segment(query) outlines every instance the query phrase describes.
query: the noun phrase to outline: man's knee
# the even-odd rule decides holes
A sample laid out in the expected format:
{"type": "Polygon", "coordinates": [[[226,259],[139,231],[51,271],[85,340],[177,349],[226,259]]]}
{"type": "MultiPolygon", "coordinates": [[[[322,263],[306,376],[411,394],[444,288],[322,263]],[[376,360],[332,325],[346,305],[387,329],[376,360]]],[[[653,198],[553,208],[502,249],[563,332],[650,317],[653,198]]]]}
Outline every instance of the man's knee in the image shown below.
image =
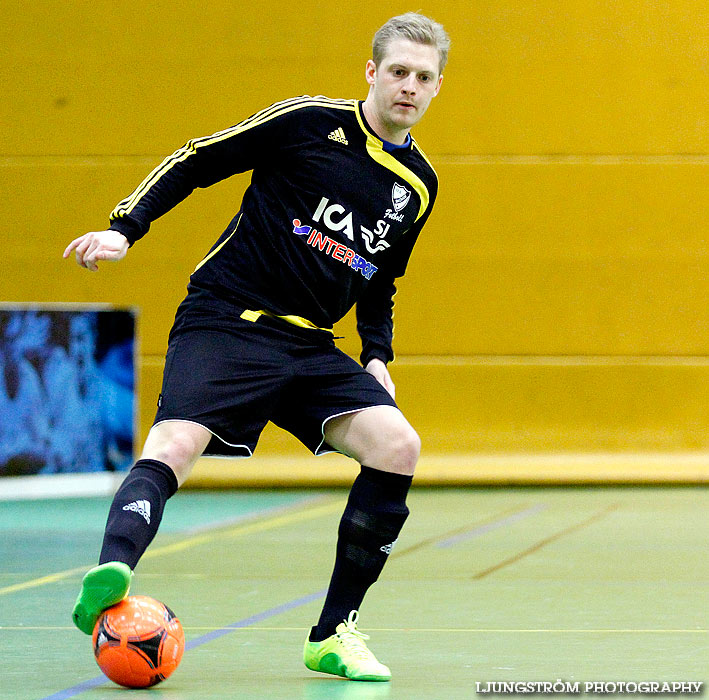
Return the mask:
{"type": "Polygon", "coordinates": [[[421,449],[421,439],[415,430],[407,424],[395,446],[395,450],[398,457],[398,461],[402,468],[402,473],[413,474],[414,470],[419,458],[421,449]]]}
{"type": "Polygon", "coordinates": [[[420,453],[421,443],[419,436],[399,410],[389,406],[381,406],[337,417],[325,424],[325,438],[329,444],[363,464],[375,469],[408,475],[413,474],[420,453]]]}
{"type": "Polygon", "coordinates": [[[166,464],[172,468],[176,475],[180,485],[185,481],[195,463],[208,444],[211,434],[203,427],[192,423],[181,421],[168,421],[155,425],[150,431],[143,450],[142,457],[157,460],[166,464]]]}
{"type": "Polygon", "coordinates": [[[368,466],[378,469],[408,475],[413,475],[421,451],[421,441],[415,430],[406,422],[402,420],[402,423],[389,431],[374,445],[369,461],[363,462],[368,466]]]}
{"type": "Polygon", "coordinates": [[[156,447],[159,454],[158,458],[168,464],[175,467],[190,463],[196,459],[201,451],[197,446],[192,436],[176,433],[167,440],[159,443],[156,447]]]}

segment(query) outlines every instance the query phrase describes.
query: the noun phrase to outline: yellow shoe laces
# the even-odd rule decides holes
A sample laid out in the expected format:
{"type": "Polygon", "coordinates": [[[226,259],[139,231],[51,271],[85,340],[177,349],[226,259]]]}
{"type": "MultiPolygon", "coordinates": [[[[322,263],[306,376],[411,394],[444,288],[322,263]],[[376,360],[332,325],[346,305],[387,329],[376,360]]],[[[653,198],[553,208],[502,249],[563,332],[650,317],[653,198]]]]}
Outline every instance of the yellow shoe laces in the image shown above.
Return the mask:
{"type": "Polygon", "coordinates": [[[336,633],[338,638],[344,647],[352,654],[362,659],[372,659],[373,655],[366,645],[364,641],[370,637],[356,629],[356,625],[358,617],[358,611],[352,610],[344,624],[345,629],[336,633]]]}

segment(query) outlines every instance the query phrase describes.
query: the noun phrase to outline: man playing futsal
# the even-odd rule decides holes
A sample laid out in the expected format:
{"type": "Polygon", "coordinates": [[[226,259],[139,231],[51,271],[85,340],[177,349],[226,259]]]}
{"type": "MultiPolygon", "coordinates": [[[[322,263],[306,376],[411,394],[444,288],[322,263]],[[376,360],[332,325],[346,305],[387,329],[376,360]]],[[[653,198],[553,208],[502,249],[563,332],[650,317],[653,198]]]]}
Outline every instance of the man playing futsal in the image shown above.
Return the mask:
{"type": "Polygon", "coordinates": [[[100,612],[127,595],[135,566],[157,532],[166,501],[177,491],[202,453],[250,456],[268,420],[291,432],[316,454],[337,450],[362,464],[340,521],[334,569],[322,613],[305,644],[304,659],[307,668],[359,680],[387,681],[392,674],[369,650],[356,626],[359,607],[369,586],[377,580],[409,512],[405,502],[420,449],[419,438],[397,407],[387,363],[392,360],[392,310],[395,279],[404,273],[415,242],[432,209],[437,191],[436,174],[409,132],[438,93],[450,43],[443,27],[421,14],[409,13],[391,19],[374,34],[373,59],[366,62],[367,98],[363,101],[302,96],[276,103],[231,128],[190,142],[167,158],[112,212],[110,230],[85,234],[68,244],[63,257],[74,253],[79,265],[95,272],[99,260],[120,260],[155,220],[199,187],[206,187],[239,172],[254,171],[239,212],[194,271],[171,330],[157,414],[140,457],[117,492],[110,509],[98,565],[86,574],[72,616],[80,630],[90,635],[100,612]],[[356,303],[362,367],[335,347],[331,327],[356,303]]]}

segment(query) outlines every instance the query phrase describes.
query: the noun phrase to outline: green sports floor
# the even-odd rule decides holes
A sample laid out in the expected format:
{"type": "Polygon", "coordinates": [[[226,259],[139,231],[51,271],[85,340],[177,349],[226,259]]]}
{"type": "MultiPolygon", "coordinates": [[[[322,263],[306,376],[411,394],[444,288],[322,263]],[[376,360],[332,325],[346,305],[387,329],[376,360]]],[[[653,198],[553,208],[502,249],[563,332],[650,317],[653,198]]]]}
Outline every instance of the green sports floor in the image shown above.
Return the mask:
{"type": "Polygon", "coordinates": [[[103,678],[93,659],[90,639],[71,626],[70,612],[84,571],[95,563],[109,502],[107,498],[0,503],[0,698],[17,700],[150,698],[170,700],[215,698],[286,700],[393,699],[451,700],[476,697],[476,681],[709,681],[709,491],[703,486],[413,489],[408,500],[412,513],[380,581],[370,591],[361,612],[360,628],[371,635],[370,647],[393,671],[392,683],[359,683],[313,673],[302,666],[301,653],[307,630],[317,618],[332,565],[337,525],[347,495],[343,490],[187,491],[177,494],[168,505],[159,536],[137,568],[132,593],[150,595],[167,603],[182,621],[189,644],[182,663],[170,679],[150,690],[123,690],[103,678]]]}

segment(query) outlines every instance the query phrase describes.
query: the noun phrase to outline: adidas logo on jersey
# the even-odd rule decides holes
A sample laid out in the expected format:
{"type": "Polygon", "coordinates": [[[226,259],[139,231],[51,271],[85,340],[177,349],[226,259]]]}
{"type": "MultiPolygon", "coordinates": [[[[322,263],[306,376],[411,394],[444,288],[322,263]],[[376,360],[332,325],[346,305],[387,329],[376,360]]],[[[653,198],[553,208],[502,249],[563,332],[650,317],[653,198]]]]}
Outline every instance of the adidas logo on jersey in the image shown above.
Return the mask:
{"type": "Polygon", "coordinates": [[[140,501],[135,501],[123,507],[123,511],[132,511],[137,513],[143,517],[149,525],[150,521],[151,509],[150,502],[146,500],[138,500],[140,501]]]}
{"type": "Polygon", "coordinates": [[[397,541],[398,540],[395,540],[391,543],[380,547],[380,551],[381,551],[388,555],[392,553],[391,552],[397,541]]]}
{"type": "Polygon", "coordinates": [[[348,145],[348,141],[342,128],[340,127],[332,132],[328,135],[328,139],[336,141],[345,145],[348,145]]]}

